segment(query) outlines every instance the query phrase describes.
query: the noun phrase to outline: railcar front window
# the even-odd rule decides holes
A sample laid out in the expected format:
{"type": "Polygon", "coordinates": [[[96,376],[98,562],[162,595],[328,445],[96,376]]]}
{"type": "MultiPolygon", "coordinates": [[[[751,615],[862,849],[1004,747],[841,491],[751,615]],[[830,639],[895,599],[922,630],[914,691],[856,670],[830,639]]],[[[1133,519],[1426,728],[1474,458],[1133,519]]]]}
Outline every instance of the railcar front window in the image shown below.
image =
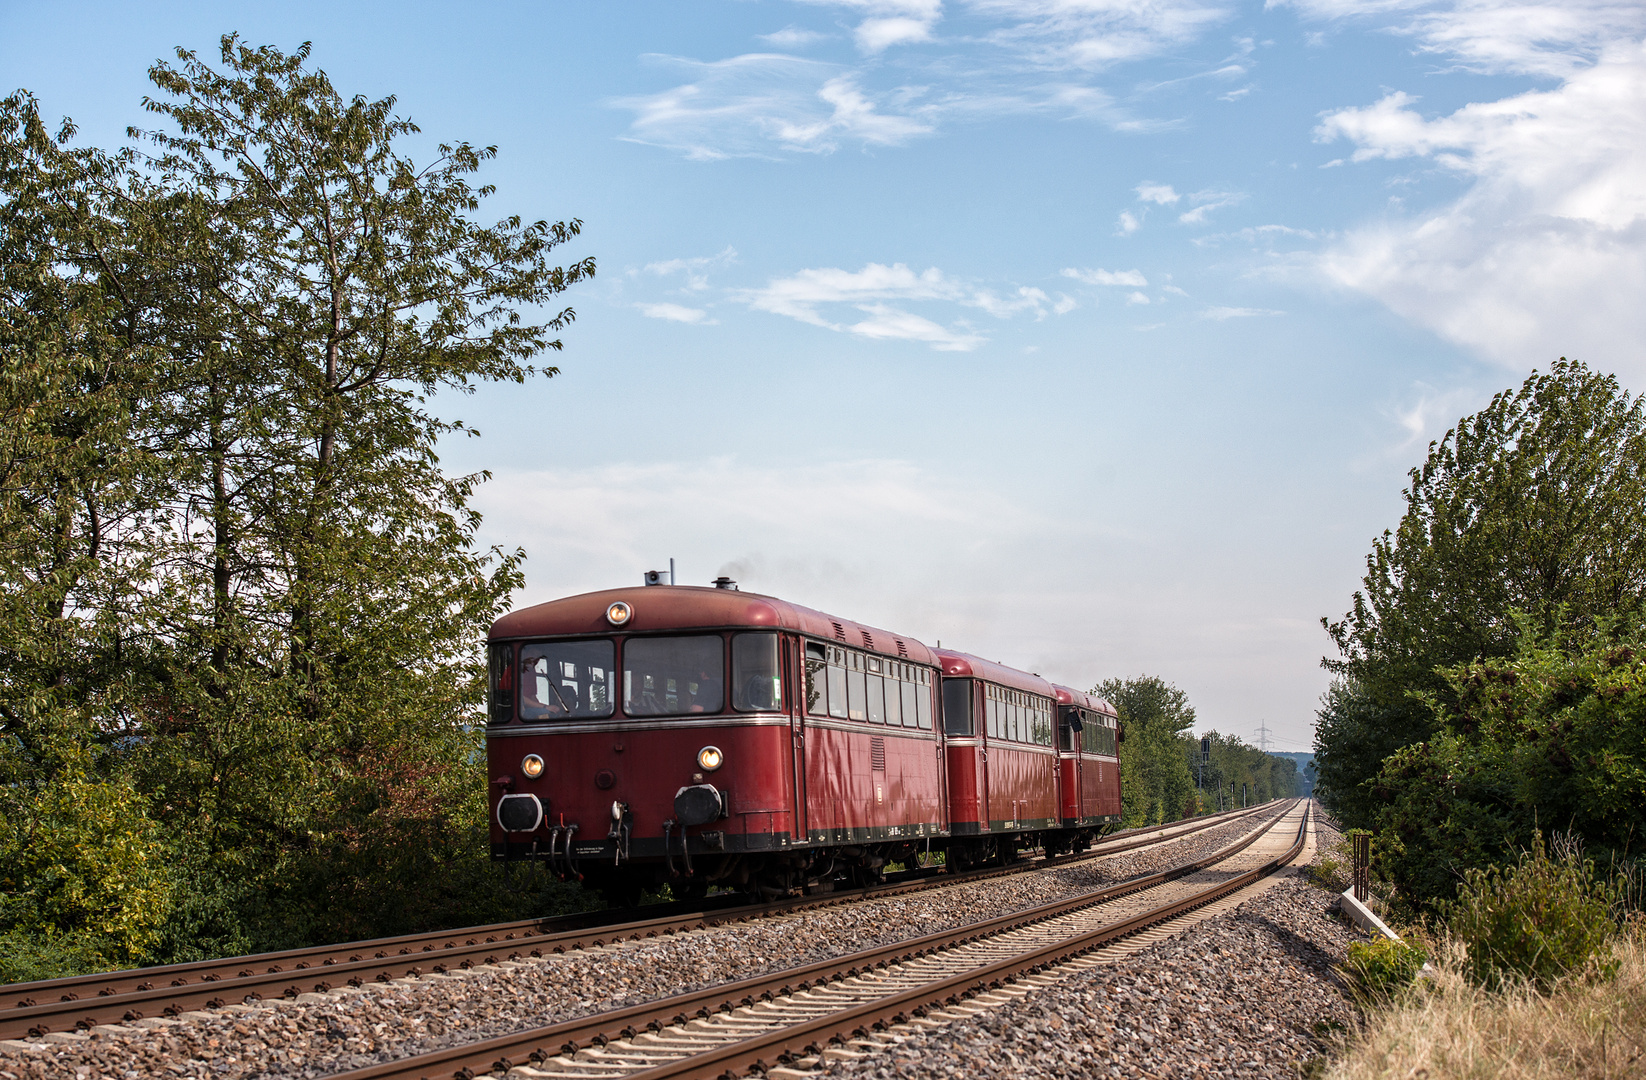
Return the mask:
{"type": "Polygon", "coordinates": [[[946,733],[952,735],[973,735],[974,729],[970,681],[963,679],[945,679],[942,686],[944,723],[946,733]]]}
{"type": "Polygon", "coordinates": [[[560,720],[611,716],[613,709],[611,691],[614,651],[613,642],[603,640],[525,644],[520,647],[520,712],[522,721],[560,720]]]}
{"type": "Polygon", "coordinates": [[[624,711],[630,716],[674,716],[722,712],[724,705],[724,640],[718,636],[694,636],[627,639],[624,648],[623,685],[624,711]]]}
{"type": "Polygon", "coordinates": [[[740,711],[766,711],[782,709],[782,699],[778,639],[775,633],[745,633],[734,635],[732,645],[733,671],[733,706],[740,711]]]}

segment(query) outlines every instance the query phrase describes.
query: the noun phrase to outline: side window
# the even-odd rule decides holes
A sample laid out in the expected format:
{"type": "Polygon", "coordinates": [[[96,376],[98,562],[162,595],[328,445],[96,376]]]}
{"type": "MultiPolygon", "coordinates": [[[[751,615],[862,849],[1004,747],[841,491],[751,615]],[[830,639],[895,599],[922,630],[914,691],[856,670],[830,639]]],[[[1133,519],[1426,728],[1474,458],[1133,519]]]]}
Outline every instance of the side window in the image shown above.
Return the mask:
{"type": "Polygon", "coordinates": [[[865,675],[867,703],[867,719],[872,723],[883,724],[887,722],[886,708],[885,679],[881,674],[868,671],[865,675]]]}
{"type": "Polygon", "coordinates": [[[866,673],[863,669],[862,656],[856,653],[847,653],[849,664],[847,672],[847,713],[849,720],[862,721],[867,719],[866,704],[867,691],[866,684],[866,673]]]}
{"type": "Polygon", "coordinates": [[[996,688],[990,684],[983,684],[986,697],[986,732],[991,739],[1001,737],[1001,732],[999,718],[999,705],[996,688]]]}
{"type": "Polygon", "coordinates": [[[966,679],[955,678],[942,680],[943,711],[945,732],[951,735],[969,736],[974,733],[972,705],[972,682],[966,679]]]}
{"type": "Polygon", "coordinates": [[[489,672],[489,721],[493,724],[501,724],[509,722],[513,718],[515,685],[513,659],[513,646],[508,643],[491,646],[489,672]]]}
{"type": "Polygon", "coordinates": [[[916,692],[916,713],[919,728],[928,730],[932,729],[932,676],[930,670],[920,669],[920,680],[916,692]]]}
{"type": "Polygon", "coordinates": [[[902,722],[905,727],[924,727],[929,725],[920,723],[918,718],[919,714],[918,700],[922,689],[916,679],[922,673],[917,669],[909,668],[908,678],[900,684],[901,708],[902,722]]]}
{"type": "Polygon", "coordinates": [[[778,635],[770,632],[738,633],[732,638],[733,705],[738,711],[770,711],[783,709],[778,635]]]}
{"type": "Polygon", "coordinates": [[[902,726],[904,722],[903,715],[903,666],[898,663],[889,663],[885,687],[885,699],[886,723],[891,726],[902,726]]]}
{"type": "Polygon", "coordinates": [[[828,647],[820,643],[808,642],[805,647],[805,710],[808,715],[821,717],[828,716],[828,647]]]}
{"type": "Polygon", "coordinates": [[[846,719],[848,715],[847,676],[845,650],[829,646],[830,660],[828,671],[828,695],[829,717],[839,719],[846,719]]]}

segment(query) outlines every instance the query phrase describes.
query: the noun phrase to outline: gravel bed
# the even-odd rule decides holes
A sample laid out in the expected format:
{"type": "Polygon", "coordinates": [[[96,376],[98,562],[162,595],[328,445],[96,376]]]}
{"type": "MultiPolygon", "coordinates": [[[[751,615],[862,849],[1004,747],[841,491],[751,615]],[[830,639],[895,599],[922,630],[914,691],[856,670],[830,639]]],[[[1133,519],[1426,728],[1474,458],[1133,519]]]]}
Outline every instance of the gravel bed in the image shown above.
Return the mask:
{"type": "Polygon", "coordinates": [[[0,1051],[0,1080],[135,1080],[157,1075],[206,1078],[275,1077],[305,1079],[606,1010],[722,982],[727,982],[983,920],[1198,859],[1229,844],[1260,823],[1247,818],[1165,844],[1088,862],[878,900],[849,903],[746,923],[444,976],[435,975],[309,1000],[190,1014],[174,1022],[147,1021],[93,1034],[88,1040],[51,1045],[49,1050],[0,1051]]]}
{"type": "Polygon", "coordinates": [[[1038,1078],[1223,1076],[1296,1078],[1303,1066],[1328,1052],[1324,1036],[1354,1024],[1354,1013],[1331,966],[1343,960],[1349,944],[1365,936],[1325,912],[1334,895],[1293,876],[1239,906],[1110,965],[1079,971],[1055,985],[947,1027],[905,1037],[891,1048],[862,1059],[827,1063],[827,1076],[854,1080],[990,1076],[1038,1078]]]}

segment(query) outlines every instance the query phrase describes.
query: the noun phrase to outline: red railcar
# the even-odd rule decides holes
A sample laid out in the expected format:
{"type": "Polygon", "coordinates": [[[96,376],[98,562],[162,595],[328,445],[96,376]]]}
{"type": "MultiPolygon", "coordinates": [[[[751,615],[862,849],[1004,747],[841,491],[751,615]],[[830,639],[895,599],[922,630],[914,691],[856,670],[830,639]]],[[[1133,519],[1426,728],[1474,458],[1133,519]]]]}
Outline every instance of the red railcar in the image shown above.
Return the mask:
{"type": "Polygon", "coordinates": [[[490,634],[491,696],[488,736],[494,857],[540,857],[624,900],[666,880],[688,895],[716,884],[773,892],[877,875],[882,865],[948,835],[941,733],[936,726],[938,677],[934,655],[920,642],[768,597],[722,588],[641,587],[581,595],[520,610],[498,620],[490,634]]]}
{"type": "Polygon", "coordinates": [[[1111,827],[1122,819],[1118,750],[1121,734],[1116,711],[1109,702],[1077,690],[1053,684],[1059,715],[1059,751],[1061,823],[1065,830],[1084,830],[1096,826],[1111,827]]]}

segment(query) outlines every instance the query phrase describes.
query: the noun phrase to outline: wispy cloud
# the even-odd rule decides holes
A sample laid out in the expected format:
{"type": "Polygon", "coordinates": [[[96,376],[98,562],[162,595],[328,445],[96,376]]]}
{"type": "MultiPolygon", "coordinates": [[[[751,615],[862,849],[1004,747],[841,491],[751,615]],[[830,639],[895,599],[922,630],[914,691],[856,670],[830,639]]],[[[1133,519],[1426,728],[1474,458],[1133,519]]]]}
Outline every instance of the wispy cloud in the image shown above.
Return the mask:
{"type": "Polygon", "coordinates": [[[1199,318],[1215,321],[1225,321],[1230,319],[1277,316],[1285,314],[1283,311],[1268,309],[1243,307],[1215,306],[1206,309],[1199,313],[1199,318]]]}
{"type": "Polygon", "coordinates": [[[1134,233],[1140,229],[1141,225],[1139,218],[1130,211],[1120,211],[1117,220],[1116,235],[1125,236],[1134,233]]]}
{"type": "Polygon", "coordinates": [[[1214,211],[1243,201],[1246,196],[1242,193],[1207,190],[1187,196],[1193,208],[1179,215],[1178,221],[1183,224],[1199,224],[1205,222],[1208,214],[1214,211]]]}
{"type": "Polygon", "coordinates": [[[1171,185],[1157,184],[1146,181],[1135,187],[1139,201],[1154,203],[1162,206],[1174,205],[1183,197],[1177,193],[1171,185]]]}
{"type": "Polygon", "coordinates": [[[947,325],[906,309],[910,303],[936,303],[974,309],[1002,319],[1027,312],[1042,318],[1049,307],[1061,314],[1043,290],[1022,285],[1005,294],[952,279],[935,267],[917,273],[905,264],[868,264],[856,272],[838,268],[811,268],[771,281],[762,288],[737,290],[732,297],[755,310],[784,316],[807,324],[878,340],[904,340],[924,342],[944,351],[971,351],[988,340],[965,318],[951,319],[947,325]],[[851,307],[866,318],[829,314],[843,306],[851,307]]]}
{"type": "Polygon", "coordinates": [[[715,325],[718,321],[708,317],[707,311],[667,302],[661,303],[643,303],[635,305],[647,317],[695,325],[715,325]]]}
{"type": "Polygon", "coordinates": [[[678,258],[647,263],[642,270],[648,274],[667,277],[677,273],[685,276],[685,288],[690,291],[703,291],[709,287],[707,270],[728,265],[736,261],[737,253],[730,245],[714,256],[678,258]]]}
{"type": "Polygon", "coordinates": [[[1112,271],[1101,269],[1066,268],[1061,271],[1061,275],[1091,285],[1141,287],[1146,287],[1148,283],[1144,275],[1138,270],[1112,271]]]}
{"type": "Polygon", "coordinates": [[[846,143],[874,146],[895,146],[930,132],[933,126],[907,109],[907,101],[888,103],[877,100],[860,86],[857,75],[833,64],[783,54],[753,53],[711,63],[672,57],[652,57],[653,62],[686,70],[692,80],[656,94],[618,99],[613,104],[634,112],[629,139],[674,149],[701,160],[740,156],[768,156],[775,152],[829,153],[846,143]]]}

